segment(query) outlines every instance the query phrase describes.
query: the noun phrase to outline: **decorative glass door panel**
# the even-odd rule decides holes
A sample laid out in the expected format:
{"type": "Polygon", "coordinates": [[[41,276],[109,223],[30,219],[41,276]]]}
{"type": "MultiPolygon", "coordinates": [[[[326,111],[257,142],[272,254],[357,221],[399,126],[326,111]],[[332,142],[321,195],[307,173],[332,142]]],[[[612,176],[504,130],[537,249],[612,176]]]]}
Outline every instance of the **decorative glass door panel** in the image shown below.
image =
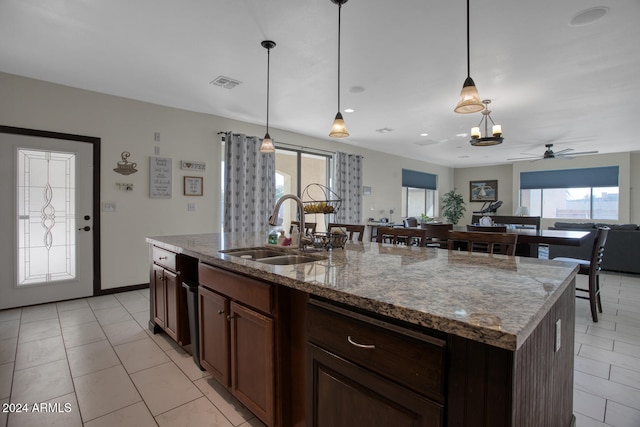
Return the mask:
{"type": "Polygon", "coordinates": [[[17,176],[18,186],[17,216],[18,220],[18,248],[17,285],[22,286],[74,279],[76,275],[76,183],[75,174],[76,157],[74,153],[33,150],[18,148],[17,176]]]}

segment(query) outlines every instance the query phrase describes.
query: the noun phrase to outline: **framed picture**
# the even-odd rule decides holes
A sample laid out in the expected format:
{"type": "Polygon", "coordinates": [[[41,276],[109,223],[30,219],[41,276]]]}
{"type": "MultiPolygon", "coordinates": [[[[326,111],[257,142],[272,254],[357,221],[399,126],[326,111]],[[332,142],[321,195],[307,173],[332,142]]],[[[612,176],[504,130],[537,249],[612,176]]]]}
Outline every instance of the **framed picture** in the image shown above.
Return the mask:
{"type": "Polygon", "coordinates": [[[490,202],[497,201],[498,181],[496,180],[485,180],[481,181],[479,180],[477,181],[470,181],[470,202],[490,202]]]}
{"type": "Polygon", "coordinates": [[[184,176],[184,195],[189,196],[203,196],[203,177],[184,176]]]}

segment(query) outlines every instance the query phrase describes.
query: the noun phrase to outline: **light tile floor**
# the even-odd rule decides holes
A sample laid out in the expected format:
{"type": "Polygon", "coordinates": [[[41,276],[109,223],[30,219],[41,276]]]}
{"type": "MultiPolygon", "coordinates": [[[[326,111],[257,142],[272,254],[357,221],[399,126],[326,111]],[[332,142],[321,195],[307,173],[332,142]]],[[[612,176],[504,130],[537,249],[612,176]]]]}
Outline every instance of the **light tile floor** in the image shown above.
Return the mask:
{"type": "MultiPolygon", "coordinates": [[[[264,426],[246,408],[194,364],[191,356],[163,334],[154,335],[148,330],[149,302],[148,289],[10,310],[0,311],[0,404],[28,404],[29,413],[0,413],[0,426],[142,426],[244,426],[264,426]],[[33,412],[35,403],[46,403],[41,412],[33,412]]],[[[592,323],[587,301],[576,300],[574,407],[578,427],[604,426],[640,427],[640,276],[606,274],[602,276],[604,313],[598,323],[592,323]]],[[[583,276],[578,276],[579,282],[587,279],[583,276]]]]}

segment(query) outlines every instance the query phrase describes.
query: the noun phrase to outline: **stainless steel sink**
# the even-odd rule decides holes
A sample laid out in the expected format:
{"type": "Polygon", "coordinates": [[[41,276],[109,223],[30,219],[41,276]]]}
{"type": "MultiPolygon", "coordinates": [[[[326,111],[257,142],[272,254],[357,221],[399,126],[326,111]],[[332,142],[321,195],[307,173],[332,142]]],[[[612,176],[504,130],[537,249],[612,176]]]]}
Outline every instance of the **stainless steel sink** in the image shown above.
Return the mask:
{"type": "Polygon", "coordinates": [[[243,249],[223,251],[221,252],[227,255],[241,257],[247,259],[251,259],[255,260],[286,255],[288,254],[282,251],[278,251],[269,249],[243,249]]]}
{"type": "Polygon", "coordinates": [[[277,256],[261,259],[256,259],[256,261],[267,264],[276,265],[289,265],[305,263],[313,262],[321,260],[321,258],[302,255],[283,255],[281,256],[277,256]]]}

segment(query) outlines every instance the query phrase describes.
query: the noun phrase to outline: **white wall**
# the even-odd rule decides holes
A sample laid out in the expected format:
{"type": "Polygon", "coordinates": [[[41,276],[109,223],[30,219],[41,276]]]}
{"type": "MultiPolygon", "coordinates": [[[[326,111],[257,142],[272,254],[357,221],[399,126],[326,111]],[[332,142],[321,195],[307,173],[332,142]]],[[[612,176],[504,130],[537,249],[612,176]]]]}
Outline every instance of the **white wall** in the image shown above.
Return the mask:
{"type": "MultiPolygon", "coordinates": [[[[148,283],[148,247],[144,240],[146,236],[218,232],[220,222],[220,142],[218,132],[231,131],[260,136],[264,133],[264,127],[210,115],[175,109],[0,73],[0,118],[1,125],[90,136],[101,138],[101,202],[115,202],[118,211],[101,213],[102,289],[148,283]],[[173,158],[173,197],[169,199],[149,199],[149,157],[154,155],[156,145],[160,150],[160,156],[173,158]],[[204,179],[204,197],[182,196],[182,179],[183,175],[202,175],[204,179]],[[127,177],[113,172],[123,150],[131,153],[129,160],[138,164],[138,172],[127,177]],[[179,160],[206,161],[206,171],[202,174],[179,170],[179,160]],[[132,183],[135,191],[127,192],[116,189],[116,182],[132,183]],[[196,212],[187,212],[187,203],[196,203],[196,212]],[[160,142],[153,141],[155,132],[160,133],[160,142]]],[[[339,150],[364,156],[364,185],[372,187],[373,195],[364,197],[363,219],[384,216],[378,211],[395,209],[394,219],[400,219],[401,195],[401,168],[438,174],[440,192],[447,192],[453,185],[453,171],[449,168],[354,147],[338,141],[321,140],[271,128],[271,135],[278,141],[333,151],[339,150]]]]}

